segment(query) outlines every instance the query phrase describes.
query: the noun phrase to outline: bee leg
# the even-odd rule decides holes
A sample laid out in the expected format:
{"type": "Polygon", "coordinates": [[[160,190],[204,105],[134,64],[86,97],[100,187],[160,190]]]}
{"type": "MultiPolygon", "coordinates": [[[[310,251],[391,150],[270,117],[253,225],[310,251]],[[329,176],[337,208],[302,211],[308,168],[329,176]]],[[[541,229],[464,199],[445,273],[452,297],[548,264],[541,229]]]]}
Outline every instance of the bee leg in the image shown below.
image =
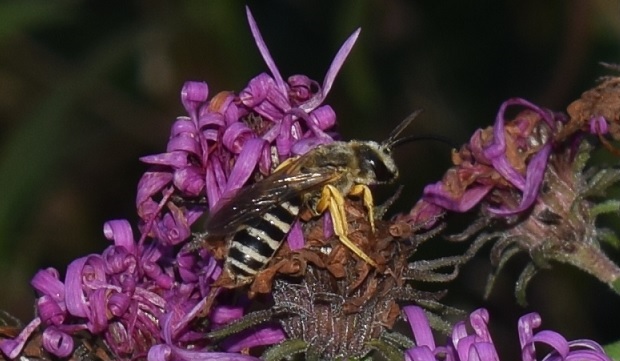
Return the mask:
{"type": "Polygon", "coordinates": [[[357,184],[351,188],[350,194],[356,196],[361,196],[363,201],[364,206],[367,208],[371,229],[374,234],[375,230],[375,225],[374,204],[373,197],[371,192],[367,185],[357,184]]]}
{"type": "Polygon", "coordinates": [[[377,263],[367,255],[347,237],[348,229],[344,204],[345,203],[344,198],[340,191],[331,185],[327,185],[323,188],[321,198],[316,207],[318,212],[321,213],[328,209],[329,209],[334,228],[334,232],[342,243],[363,260],[372,266],[377,267],[377,263]]]}
{"type": "Polygon", "coordinates": [[[289,158],[280,163],[273,171],[274,172],[275,172],[283,168],[284,168],[290,164],[294,161],[295,161],[300,157],[293,157],[289,158]]]}

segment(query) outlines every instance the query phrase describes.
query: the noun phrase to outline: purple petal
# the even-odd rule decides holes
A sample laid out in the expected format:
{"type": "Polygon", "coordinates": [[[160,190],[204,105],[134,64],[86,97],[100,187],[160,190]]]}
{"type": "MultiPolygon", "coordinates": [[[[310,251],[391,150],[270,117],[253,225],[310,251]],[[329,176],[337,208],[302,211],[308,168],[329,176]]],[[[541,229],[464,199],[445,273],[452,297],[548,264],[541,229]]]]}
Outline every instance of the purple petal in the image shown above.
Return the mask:
{"type": "Polygon", "coordinates": [[[406,361],[436,361],[435,356],[431,349],[427,346],[418,346],[406,350],[404,356],[406,361]]]}
{"type": "Polygon", "coordinates": [[[415,342],[417,346],[427,346],[432,350],[435,348],[435,344],[429,322],[422,308],[415,306],[404,306],[403,311],[414,335],[415,342]]]}
{"type": "Polygon", "coordinates": [[[241,122],[237,122],[230,125],[225,131],[221,141],[224,146],[234,154],[239,154],[243,148],[245,143],[250,139],[255,137],[255,135],[251,129],[245,124],[241,122]]]}
{"type": "Polygon", "coordinates": [[[589,122],[590,129],[590,133],[595,135],[602,134],[607,134],[609,130],[608,128],[608,124],[606,120],[603,116],[596,116],[592,118],[591,118],[589,122]]]}
{"type": "Polygon", "coordinates": [[[273,345],[283,341],[286,337],[281,328],[277,327],[267,327],[256,331],[254,331],[240,338],[238,337],[234,337],[234,342],[229,344],[227,343],[225,347],[226,351],[231,352],[239,352],[243,349],[259,346],[273,345]]]}
{"type": "Polygon", "coordinates": [[[311,79],[305,75],[301,75],[297,74],[289,77],[287,81],[289,85],[289,96],[295,104],[301,104],[306,102],[316,94],[316,92],[320,90],[320,85],[315,81],[311,79]]]}
{"type": "Polygon", "coordinates": [[[66,311],[60,306],[58,302],[54,300],[51,296],[47,295],[43,295],[36,300],[36,308],[37,312],[43,324],[50,325],[58,325],[63,324],[65,320],[67,315],[66,311]]]}
{"type": "MultiPolygon", "coordinates": [[[[333,127],[336,123],[336,114],[332,107],[328,105],[318,107],[309,114],[309,125],[312,129],[316,129],[325,130],[333,127]]],[[[324,134],[324,133],[315,134],[315,135],[324,134]]]]}
{"type": "Polygon", "coordinates": [[[527,167],[526,175],[527,174],[521,201],[518,207],[514,209],[499,209],[489,208],[490,212],[500,215],[510,215],[519,213],[529,208],[535,202],[538,197],[539,191],[543,181],[548,159],[552,149],[551,144],[546,144],[531,160],[527,167]]]}
{"type": "Polygon", "coordinates": [[[246,12],[251,31],[260,52],[271,73],[275,79],[277,86],[282,94],[286,94],[287,86],[282,77],[273,59],[270,54],[268,49],[261,35],[255,20],[252,15],[250,9],[246,5],[246,12]]]}
{"type": "Polygon", "coordinates": [[[244,105],[248,107],[253,108],[262,102],[263,102],[267,94],[267,90],[276,86],[274,79],[266,73],[262,73],[250,80],[246,88],[241,91],[239,95],[239,98],[244,105]]]}
{"type": "Polygon", "coordinates": [[[59,276],[58,271],[52,268],[46,268],[48,269],[39,270],[31,280],[31,285],[41,294],[50,296],[54,301],[59,302],[64,302],[64,284],[59,280],[59,276]]]}
{"type": "Polygon", "coordinates": [[[208,96],[208,88],[207,84],[203,82],[187,81],[183,86],[181,93],[181,101],[189,115],[195,116],[195,112],[201,104],[207,100],[208,96]]]}
{"type": "Polygon", "coordinates": [[[255,138],[247,141],[242,150],[234,165],[230,175],[225,189],[223,193],[226,194],[230,194],[243,186],[252,174],[256,167],[263,147],[267,144],[263,139],[255,138]]]}
{"type": "Polygon", "coordinates": [[[74,343],[71,336],[52,327],[48,327],[43,331],[42,340],[43,345],[46,350],[59,357],[65,357],[69,356],[72,352],[74,347],[74,343]]]}
{"type": "Polygon", "coordinates": [[[459,199],[455,199],[452,194],[450,194],[446,191],[442,182],[436,182],[438,183],[427,185],[423,191],[423,199],[428,202],[439,206],[445,209],[457,212],[466,212],[475,206],[492,190],[493,186],[489,185],[474,186],[466,190],[463,195],[461,195],[459,199]]]}
{"type": "Polygon", "coordinates": [[[176,245],[186,240],[191,234],[190,225],[183,209],[180,208],[173,204],[168,205],[169,212],[167,213],[157,222],[155,231],[156,231],[158,239],[165,244],[172,245],[176,245]]]}
{"type": "Polygon", "coordinates": [[[149,200],[152,195],[156,194],[172,181],[173,175],[167,172],[154,172],[150,171],[144,173],[139,182],[137,188],[136,205],[139,207],[145,202],[149,200]]]}
{"type": "Polygon", "coordinates": [[[186,116],[178,116],[171,127],[170,134],[170,138],[173,138],[183,134],[196,134],[197,132],[196,124],[194,124],[190,118],[186,116]]]}
{"type": "Polygon", "coordinates": [[[525,349],[534,348],[534,343],[542,343],[546,344],[550,346],[554,349],[554,352],[558,353],[561,359],[565,359],[569,352],[569,346],[567,340],[563,336],[556,332],[547,330],[542,331],[538,332],[522,347],[525,349]]]}
{"type": "MultiPolygon", "coordinates": [[[[181,168],[190,165],[185,148],[183,151],[174,151],[141,157],[139,158],[141,162],[149,164],[154,165],[170,166],[176,168],[181,168]]],[[[170,142],[172,143],[180,138],[175,138],[170,142]]],[[[194,146],[196,142],[192,142],[192,146],[194,146]]]]}
{"type": "Polygon", "coordinates": [[[90,256],[79,258],[70,263],[67,269],[67,273],[65,278],[66,290],[66,301],[67,309],[72,315],[86,318],[89,312],[87,304],[87,300],[82,289],[82,271],[90,256]]]}
{"type": "Polygon", "coordinates": [[[114,293],[109,297],[108,304],[108,308],[110,312],[113,316],[119,317],[123,315],[128,309],[131,303],[131,298],[127,294],[121,293],[114,293]]]}
{"type": "Polygon", "coordinates": [[[533,344],[528,344],[529,340],[533,337],[534,329],[540,327],[542,320],[539,314],[535,313],[529,313],[519,318],[518,324],[518,328],[519,340],[522,351],[522,357],[523,361],[535,361],[535,349],[533,344]]]}
{"type": "Polygon", "coordinates": [[[168,345],[157,345],[150,348],[148,353],[147,360],[150,361],[207,361],[205,360],[214,361],[260,361],[260,359],[250,356],[243,355],[238,353],[228,353],[216,352],[202,351],[188,350],[176,347],[172,347],[168,345]]]}
{"type": "Polygon", "coordinates": [[[34,331],[38,328],[42,321],[37,317],[36,317],[22,330],[16,338],[12,339],[0,339],[0,349],[8,358],[13,359],[17,358],[21,352],[26,342],[34,331]]]}
{"type": "Polygon", "coordinates": [[[205,186],[205,181],[204,176],[202,173],[202,169],[197,167],[192,166],[175,171],[173,177],[173,184],[179,191],[188,196],[197,196],[201,195],[203,190],[205,186]]]}
{"type": "Polygon", "coordinates": [[[242,317],[244,313],[243,308],[239,307],[227,306],[222,306],[214,309],[210,316],[210,320],[214,323],[220,325],[226,324],[238,319],[242,317]]]}
{"type": "Polygon", "coordinates": [[[493,343],[489,331],[487,327],[489,320],[489,314],[487,310],[482,308],[476,310],[470,314],[470,323],[476,334],[480,340],[493,343]]]}
{"type": "Polygon", "coordinates": [[[493,343],[489,342],[477,342],[470,347],[468,354],[467,361],[499,361],[499,357],[493,343]]]}
{"type": "Polygon", "coordinates": [[[289,247],[292,251],[300,250],[304,247],[305,243],[303,232],[300,221],[296,220],[293,224],[287,236],[287,240],[289,247]]]}
{"type": "Polygon", "coordinates": [[[128,252],[133,253],[135,252],[135,248],[136,246],[131,226],[127,220],[123,219],[113,220],[104,223],[103,232],[106,239],[113,241],[114,245],[124,247],[128,252]]]}
{"type": "Polygon", "coordinates": [[[580,350],[571,352],[564,360],[555,355],[548,355],[552,357],[544,357],[543,361],[600,361],[612,361],[612,358],[606,355],[605,353],[588,350],[580,350]]]}

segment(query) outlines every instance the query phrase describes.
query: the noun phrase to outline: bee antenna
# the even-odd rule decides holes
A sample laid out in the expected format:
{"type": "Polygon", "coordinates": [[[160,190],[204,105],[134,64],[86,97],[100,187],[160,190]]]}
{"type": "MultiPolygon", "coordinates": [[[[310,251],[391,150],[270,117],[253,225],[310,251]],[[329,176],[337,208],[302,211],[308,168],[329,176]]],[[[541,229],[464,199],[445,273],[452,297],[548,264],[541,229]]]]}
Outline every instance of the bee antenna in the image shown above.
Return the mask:
{"type": "Polygon", "coordinates": [[[399,138],[394,140],[390,143],[391,149],[400,145],[411,142],[416,141],[422,141],[426,140],[437,141],[445,144],[449,146],[454,149],[458,149],[458,145],[457,145],[451,140],[445,137],[433,135],[428,135],[426,136],[411,136],[399,138]]]}
{"type": "Polygon", "coordinates": [[[424,110],[422,109],[418,109],[412,113],[407,117],[398,125],[394,129],[390,134],[388,138],[384,143],[389,149],[393,148],[396,142],[401,143],[399,139],[397,138],[404,129],[408,127],[413,120],[424,110]]]}

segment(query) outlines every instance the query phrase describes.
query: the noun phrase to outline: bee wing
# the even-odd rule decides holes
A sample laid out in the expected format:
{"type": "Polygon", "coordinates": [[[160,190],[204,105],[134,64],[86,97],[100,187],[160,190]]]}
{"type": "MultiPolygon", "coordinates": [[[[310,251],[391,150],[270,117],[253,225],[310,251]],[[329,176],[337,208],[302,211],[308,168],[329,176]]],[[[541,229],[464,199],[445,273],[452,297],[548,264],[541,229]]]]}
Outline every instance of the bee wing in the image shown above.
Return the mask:
{"type": "Polygon", "coordinates": [[[279,170],[260,181],[241,189],[229,198],[220,200],[222,205],[216,208],[206,219],[205,230],[208,235],[219,236],[230,234],[238,231],[243,226],[253,219],[263,214],[276,205],[300,196],[305,192],[320,187],[337,179],[340,175],[329,169],[322,169],[317,171],[300,173],[294,161],[292,165],[279,170]]]}

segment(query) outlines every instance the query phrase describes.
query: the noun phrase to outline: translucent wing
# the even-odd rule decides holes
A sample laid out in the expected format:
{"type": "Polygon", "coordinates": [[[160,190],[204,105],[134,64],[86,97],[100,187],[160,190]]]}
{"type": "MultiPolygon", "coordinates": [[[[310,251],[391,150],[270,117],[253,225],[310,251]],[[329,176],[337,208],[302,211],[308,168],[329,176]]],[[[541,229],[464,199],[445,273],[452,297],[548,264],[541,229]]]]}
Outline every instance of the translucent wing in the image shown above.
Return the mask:
{"type": "Polygon", "coordinates": [[[342,175],[330,168],[324,168],[310,172],[299,172],[299,160],[298,160],[268,176],[264,179],[241,189],[230,198],[220,200],[221,206],[216,207],[208,217],[205,226],[205,232],[210,236],[217,236],[230,234],[238,231],[243,226],[255,218],[260,216],[276,205],[300,196],[305,192],[314,189],[319,189],[324,185],[334,181],[342,175]]]}

